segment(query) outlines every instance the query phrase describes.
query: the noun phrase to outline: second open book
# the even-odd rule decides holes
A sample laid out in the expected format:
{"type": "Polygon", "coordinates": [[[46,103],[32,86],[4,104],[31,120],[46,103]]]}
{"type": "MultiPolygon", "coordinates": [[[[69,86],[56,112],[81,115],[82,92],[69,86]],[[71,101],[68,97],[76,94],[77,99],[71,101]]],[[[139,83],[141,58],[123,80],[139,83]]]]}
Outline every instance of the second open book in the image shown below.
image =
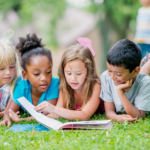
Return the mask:
{"type": "Polygon", "coordinates": [[[95,121],[85,121],[71,122],[63,123],[57,120],[50,118],[46,116],[41,113],[37,112],[34,108],[35,106],[28,101],[25,97],[22,97],[18,99],[18,100],[23,107],[31,114],[36,121],[45,126],[48,128],[55,130],[57,130],[57,131],[61,129],[109,129],[113,123],[109,121],[111,121],[112,120],[95,121]]]}

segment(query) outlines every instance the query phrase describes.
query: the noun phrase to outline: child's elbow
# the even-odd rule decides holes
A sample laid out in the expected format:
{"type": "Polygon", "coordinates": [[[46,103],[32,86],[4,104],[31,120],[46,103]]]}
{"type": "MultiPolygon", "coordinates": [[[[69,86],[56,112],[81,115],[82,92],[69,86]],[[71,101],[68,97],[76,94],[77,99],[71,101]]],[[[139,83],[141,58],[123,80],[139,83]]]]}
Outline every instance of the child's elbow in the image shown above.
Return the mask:
{"type": "Polygon", "coordinates": [[[89,119],[90,118],[87,114],[83,113],[83,114],[79,119],[80,121],[84,121],[89,119]]]}

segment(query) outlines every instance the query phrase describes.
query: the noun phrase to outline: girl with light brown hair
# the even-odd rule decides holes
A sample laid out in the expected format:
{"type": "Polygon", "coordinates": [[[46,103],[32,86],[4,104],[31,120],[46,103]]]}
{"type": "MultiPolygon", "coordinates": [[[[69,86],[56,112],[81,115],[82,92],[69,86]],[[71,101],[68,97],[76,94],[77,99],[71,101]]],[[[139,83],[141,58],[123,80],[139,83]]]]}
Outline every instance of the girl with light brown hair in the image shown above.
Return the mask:
{"type": "Polygon", "coordinates": [[[46,102],[43,102],[34,108],[39,112],[46,111],[51,114],[47,115],[52,118],[57,118],[61,117],[70,120],[86,120],[90,118],[94,113],[97,109],[99,105],[101,100],[99,97],[101,89],[100,80],[98,75],[97,74],[94,58],[93,58],[91,50],[85,46],[79,45],[76,45],[69,47],[64,53],[62,57],[60,65],[58,71],[59,78],[60,80],[59,93],[59,97],[56,106],[50,104],[46,102]]]}

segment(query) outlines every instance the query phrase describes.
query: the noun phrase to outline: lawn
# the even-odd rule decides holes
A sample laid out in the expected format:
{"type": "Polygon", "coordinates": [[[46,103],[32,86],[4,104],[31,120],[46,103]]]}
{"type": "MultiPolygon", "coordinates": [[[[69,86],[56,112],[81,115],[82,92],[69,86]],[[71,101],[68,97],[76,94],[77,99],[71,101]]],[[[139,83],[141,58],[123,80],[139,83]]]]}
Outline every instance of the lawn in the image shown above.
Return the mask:
{"type": "MultiPolygon", "coordinates": [[[[46,131],[40,132],[16,132],[16,133],[9,131],[7,127],[6,126],[2,127],[0,127],[0,148],[3,150],[3,149],[14,150],[25,150],[23,149],[31,150],[38,149],[36,150],[59,149],[66,150],[81,149],[90,150],[92,149],[97,150],[95,149],[106,150],[104,149],[111,150],[115,149],[120,150],[130,150],[128,149],[140,150],[144,149],[145,150],[149,150],[150,148],[150,113],[146,115],[146,119],[144,120],[140,120],[140,122],[132,124],[128,124],[127,121],[125,124],[114,122],[113,127],[109,130],[97,130],[65,131],[53,131],[44,132],[46,131]]],[[[104,115],[96,114],[89,120],[102,120],[106,119],[104,115]]],[[[30,121],[23,122],[23,121],[19,123],[26,124],[32,123],[34,124],[38,122],[34,121],[28,122],[30,121]]],[[[62,122],[68,122],[68,120],[62,119],[59,120],[62,122]]],[[[27,116],[26,114],[22,114],[22,116],[27,116]]]]}

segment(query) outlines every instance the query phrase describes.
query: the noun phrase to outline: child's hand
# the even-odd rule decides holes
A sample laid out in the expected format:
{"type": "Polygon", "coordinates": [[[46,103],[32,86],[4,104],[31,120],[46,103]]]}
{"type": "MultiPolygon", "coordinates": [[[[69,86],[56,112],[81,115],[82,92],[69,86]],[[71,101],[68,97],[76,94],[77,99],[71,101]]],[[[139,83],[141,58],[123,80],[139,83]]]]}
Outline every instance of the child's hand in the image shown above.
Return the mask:
{"type": "Polygon", "coordinates": [[[9,116],[13,121],[18,123],[20,120],[20,115],[17,115],[21,112],[17,111],[16,113],[10,109],[9,110],[9,116]]]}
{"type": "Polygon", "coordinates": [[[124,124],[127,119],[128,123],[133,123],[138,121],[140,121],[136,119],[138,118],[133,118],[132,116],[125,114],[121,115],[122,117],[122,119],[121,119],[124,124]]]}
{"type": "Polygon", "coordinates": [[[117,92],[122,91],[124,92],[131,88],[132,86],[133,79],[131,79],[127,81],[123,84],[118,85],[116,89],[117,89],[117,92]]]}
{"type": "Polygon", "coordinates": [[[0,117],[1,119],[4,115],[4,111],[2,112],[0,112],[0,117]]]}
{"type": "Polygon", "coordinates": [[[7,118],[8,119],[4,119],[4,120],[0,122],[0,126],[2,126],[6,125],[8,128],[11,124],[11,120],[7,118]]]}
{"type": "Polygon", "coordinates": [[[45,111],[49,113],[51,113],[54,108],[54,105],[53,105],[46,101],[43,102],[39,104],[39,105],[35,107],[35,110],[39,112],[44,112],[45,111]]]}

